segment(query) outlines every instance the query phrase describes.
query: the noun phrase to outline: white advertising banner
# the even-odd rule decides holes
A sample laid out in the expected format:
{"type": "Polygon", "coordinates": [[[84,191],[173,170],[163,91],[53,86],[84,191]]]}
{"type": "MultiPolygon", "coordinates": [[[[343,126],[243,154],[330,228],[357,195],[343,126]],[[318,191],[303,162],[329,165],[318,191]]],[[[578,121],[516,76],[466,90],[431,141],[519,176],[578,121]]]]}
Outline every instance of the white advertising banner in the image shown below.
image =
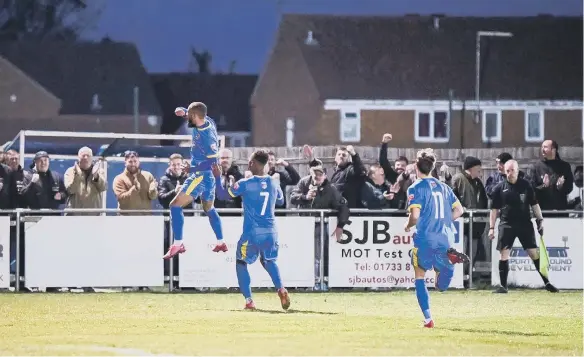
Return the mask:
{"type": "Polygon", "coordinates": [[[163,262],[164,221],[162,216],[51,216],[38,218],[38,222],[26,222],[25,259],[26,287],[152,287],[164,285],[163,262]]]}
{"type": "Polygon", "coordinates": [[[2,216],[4,217],[0,217],[0,289],[10,288],[10,266],[11,260],[10,251],[10,217],[2,216]]]}
{"type": "MultiPolygon", "coordinates": [[[[403,230],[407,217],[351,217],[352,224],[344,227],[343,241],[339,243],[333,238],[329,238],[329,287],[379,287],[412,288],[415,283],[414,272],[411,262],[411,256],[414,246],[413,235],[415,229],[407,233],[403,230]]],[[[450,288],[463,288],[463,264],[456,264],[454,275],[450,288]]],[[[461,218],[455,224],[457,230],[453,247],[463,253],[463,226],[461,218]]],[[[435,287],[435,271],[428,271],[426,275],[426,286],[435,287]]],[[[329,218],[329,236],[336,227],[336,218],[329,218]]]]}
{"type": "MultiPolygon", "coordinates": [[[[544,218],[544,238],[550,262],[549,269],[549,281],[560,289],[583,289],[583,232],[583,223],[582,218],[544,218]]],[[[527,252],[523,250],[517,238],[510,252],[509,265],[508,285],[537,288],[544,286],[543,282],[527,252]]],[[[500,285],[500,280],[498,269],[500,254],[496,249],[498,234],[498,220],[495,231],[495,238],[492,243],[492,286],[500,285]]],[[[536,240],[539,247],[539,236],[536,232],[536,240]]],[[[533,220],[535,230],[535,220],[533,220]]]]}
{"type": "MultiPolygon", "coordinates": [[[[235,264],[235,259],[237,244],[243,229],[243,217],[222,217],[222,223],[224,239],[228,246],[229,251],[217,253],[211,251],[217,242],[207,217],[187,218],[185,220],[183,239],[187,251],[179,256],[179,286],[184,287],[195,287],[228,288],[238,286],[235,264]]],[[[276,217],[276,224],[278,229],[279,249],[279,255],[277,260],[283,284],[288,287],[313,287],[315,283],[314,268],[314,243],[315,221],[314,217],[276,217]]],[[[274,287],[271,279],[258,260],[255,264],[249,266],[252,287],[274,287]]]]}

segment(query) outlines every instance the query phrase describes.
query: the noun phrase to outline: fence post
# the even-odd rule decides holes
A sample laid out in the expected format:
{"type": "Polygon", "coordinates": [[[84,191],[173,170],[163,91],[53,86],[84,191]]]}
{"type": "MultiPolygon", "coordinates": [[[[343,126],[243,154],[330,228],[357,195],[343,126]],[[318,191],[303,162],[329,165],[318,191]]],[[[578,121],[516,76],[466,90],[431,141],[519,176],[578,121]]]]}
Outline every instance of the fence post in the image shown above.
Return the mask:
{"type": "MultiPolygon", "coordinates": [[[[169,293],[173,293],[174,279],[174,270],[173,272],[174,259],[178,259],[178,256],[176,256],[169,259],[169,293]]],[[[174,236],[172,228],[172,224],[170,224],[170,215],[168,218],[169,220],[168,230],[169,238],[169,249],[171,248],[174,243],[174,236]]],[[[166,224],[166,219],[167,217],[165,217],[165,226],[166,224]]]]}
{"type": "Polygon", "coordinates": [[[20,229],[21,214],[20,209],[16,209],[16,238],[15,242],[16,246],[16,251],[15,262],[16,266],[15,273],[15,290],[16,292],[20,291],[20,252],[21,246],[20,248],[20,243],[21,227],[20,229]]]}
{"type": "Polygon", "coordinates": [[[473,262],[473,228],[473,223],[474,217],[472,209],[470,212],[469,210],[469,231],[467,236],[469,237],[468,242],[469,240],[469,266],[469,289],[473,289],[473,275],[474,271],[473,262]]]}
{"type": "Polygon", "coordinates": [[[324,249],[329,249],[325,245],[325,239],[329,232],[325,232],[325,220],[324,211],[321,210],[320,213],[320,252],[319,256],[320,262],[319,267],[320,289],[321,293],[325,289],[326,285],[324,281],[324,249]]]}

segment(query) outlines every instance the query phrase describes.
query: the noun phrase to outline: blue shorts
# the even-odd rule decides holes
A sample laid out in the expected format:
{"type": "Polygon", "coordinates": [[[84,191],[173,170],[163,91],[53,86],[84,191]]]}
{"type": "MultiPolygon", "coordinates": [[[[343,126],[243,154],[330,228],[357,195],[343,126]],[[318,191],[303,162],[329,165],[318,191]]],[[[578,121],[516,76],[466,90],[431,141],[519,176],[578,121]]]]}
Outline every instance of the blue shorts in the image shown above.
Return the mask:
{"type": "Polygon", "coordinates": [[[186,194],[191,196],[196,199],[200,196],[203,201],[214,201],[215,197],[216,180],[212,172],[213,171],[198,171],[191,174],[185,181],[183,185],[182,192],[186,194]]]}
{"type": "Polygon", "coordinates": [[[278,256],[279,246],[277,234],[271,233],[270,234],[256,235],[242,235],[237,246],[236,259],[243,261],[248,264],[252,264],[259,258],[264,261],[276,260],[278,256]]]}
{"type": "Polygon", "coordinates": [[[411,260],[414,267],[418,267],[426,271],[433,269],[436,273],[436,287],[441,290],[446,290],[448,287],[454,275],[454,266],[449,260],[447,252],[447,248],[438,249],[423,247],[418,247],[414,249],[413,247],[411,260]]]}

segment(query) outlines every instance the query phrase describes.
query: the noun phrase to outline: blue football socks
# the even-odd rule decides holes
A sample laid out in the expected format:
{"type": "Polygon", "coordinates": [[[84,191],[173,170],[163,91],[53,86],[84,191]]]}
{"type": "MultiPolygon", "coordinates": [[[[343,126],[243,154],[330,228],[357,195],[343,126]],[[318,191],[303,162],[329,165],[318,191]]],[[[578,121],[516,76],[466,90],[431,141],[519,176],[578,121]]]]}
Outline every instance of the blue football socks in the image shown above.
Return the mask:
{"type": "Polygon", "coordinates": [[[174,240],[175,244],[181,244],[182,242],[183,235],[184,219],[183,208],[178,206],[170,206],[170,214],[171,224],[174,236],[174,240]]]}
{"type": "Polygon", "coordinates": [[[267,260],[269,261],[262,261],[262,264],[265,270],[267,271],[271,278],[274,285],[277,290],[281,289],[283,287],[280,275],[279,268],[275,261],[271,260],[267,260]]]}
{"type": "Polygon", "coordinates": [[[207,211],[206,213],[208,217],[211,226],[216,236],[217,240],[223,240],[222,225],[220,217],[215,208],[214,207],[207,211]]]}
{"type": "Polygon", "coordinates": [[[423,313],[426,320],[431,320],[430,308],[429,303],[429,293],[425,283],[425,279],[415,279],[415,287],[417,299],[420,307],[423,313]]]}
{"type": "Polygon", "coordinates": [[[244,261],[237,260],[236,265],[236,271],[238,282],[239,287],[242,294],[246,299],[251,299],[251,280],[247,265],[244,261]]]}

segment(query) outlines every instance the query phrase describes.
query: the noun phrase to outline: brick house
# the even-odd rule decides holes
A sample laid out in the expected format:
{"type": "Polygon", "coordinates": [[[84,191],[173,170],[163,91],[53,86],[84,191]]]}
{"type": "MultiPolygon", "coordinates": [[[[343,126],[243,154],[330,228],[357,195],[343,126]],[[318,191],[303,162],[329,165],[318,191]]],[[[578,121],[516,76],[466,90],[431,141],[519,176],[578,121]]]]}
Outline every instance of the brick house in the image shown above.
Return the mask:
{"type": "Polygon", "coordinates": [[[160,109],[146,71],[142,64],[138,51],[133,44],[105,41],[98,43],[37,42],[22,42],[0,43],[0,124],[2,128],[0,132],[0,142],[11,140],[21,130],[45,130],[134,133],[134,86],[139,88],[139,123],[138,128],[140,133],[158,134],[160,123],[160,109]]]}
{"type": "Polygon", "coordinates": [[[160,132],[164,134],[184,134],[184,121],[174,115],[174,109],[178,106],[185,106],[194,101],[202,101],[208,106],[209,116],[215,120],[218,127],[219,134],[226,136],[226,147],[242,147],[251,144],[250,138],[251,134],[250,125],[251,120],[250,105],[250,99],[258,77],[257,75],[230,74],[166,73],[150,75],[157,98],[163,111],[163,121],[160,132]]]}
{"type": "Polygon", "coordinates": [[[317,145],[345,144],[378,145],[384,132],[393,132],[392,147],[419,147],[431,145],[438,148],[462,148],[539,146],[544,137],[554,138],[564,145],[581,147],[584,134],[582,103],[583,23],[581,17],[470,18],[435,16],[374,17],[354,16],[284,15],[280,24],[275,44],[252,97],[253,145],[279,145],[285,142],[287,121],[293,119],[295,145],[306,143],[317,145]],[[503,38],[481,38],[481,67],[480,102],[475,101],[476,41],[478,31],[510,32],[514,36],[503,38]]]}

